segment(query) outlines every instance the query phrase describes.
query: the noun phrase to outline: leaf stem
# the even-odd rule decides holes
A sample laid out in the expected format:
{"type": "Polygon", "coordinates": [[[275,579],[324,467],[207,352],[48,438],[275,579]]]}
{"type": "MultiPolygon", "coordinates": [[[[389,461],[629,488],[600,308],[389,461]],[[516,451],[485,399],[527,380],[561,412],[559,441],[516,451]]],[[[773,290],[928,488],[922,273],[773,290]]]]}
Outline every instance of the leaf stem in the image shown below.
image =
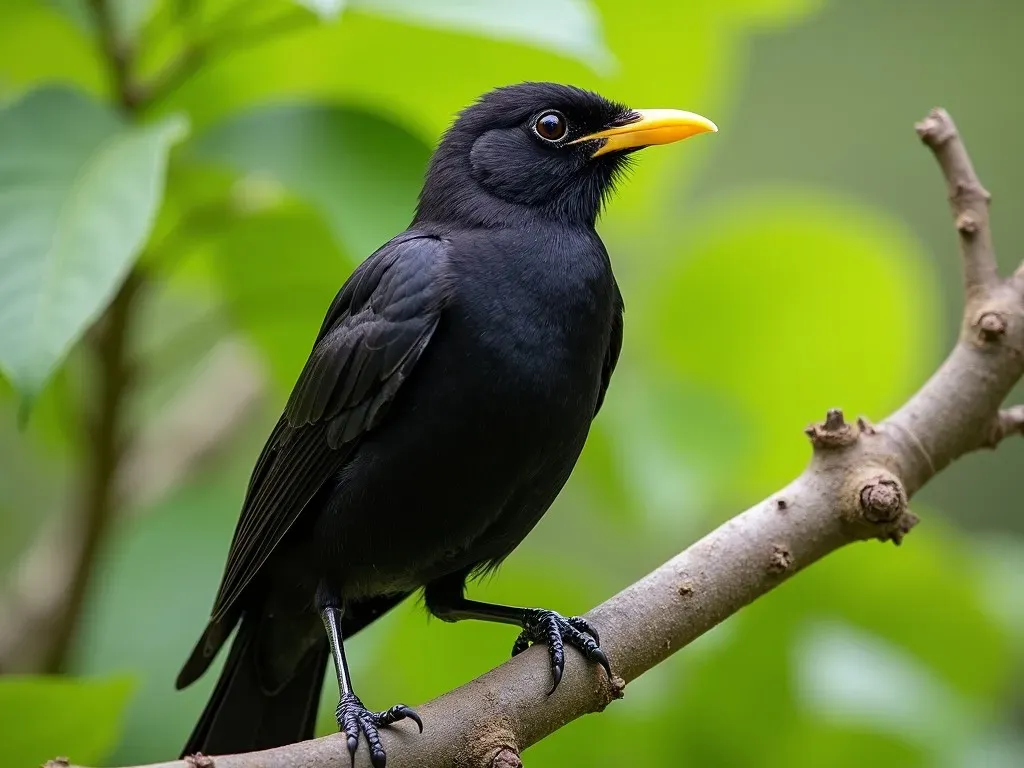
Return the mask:
{"type": "Polygon", "coordinates": [[[138,106],[138,90],[133,82],[131,70],[134,62],[134,47],[119,38],[112,11],[106,0],[89,0],[89,4],[95,20],[97,32],[102,52],[107,62],[111,77],[113,94],[126,114],[133,114],[138,106]]]}
{"type": "Polygon", "coordinates": [[[139,103],[148,108],[165,100],[196,74],[206,64],[229,53],[248,49],[306,27],[317,20],[313,14],[300,8],[296,8],[267,19],[244,26],[234,28],[226,24],[225,17],[234,16],[229,10],[224,16],[212,22],[203,39],[190,41],[179,55],[166,66],[162,72],[149,81],[138,86],[134,91],[139,103]]]}

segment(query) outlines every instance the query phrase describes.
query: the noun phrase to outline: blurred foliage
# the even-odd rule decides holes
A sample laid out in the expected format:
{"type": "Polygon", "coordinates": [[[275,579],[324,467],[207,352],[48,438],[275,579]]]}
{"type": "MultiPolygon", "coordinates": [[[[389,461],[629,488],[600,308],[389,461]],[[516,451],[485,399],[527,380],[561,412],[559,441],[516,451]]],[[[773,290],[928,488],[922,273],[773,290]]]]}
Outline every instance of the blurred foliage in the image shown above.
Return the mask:
{"type": "Polygon", "coordinates": [[[147,237],[163,187],[164,168],[169,145],[184,132],[181,121],[166,120],[138,129],[117,118],[116,114],[76,92],[44,88],[32,91],[0,114],[0,146],[4,146],[0,175],[9,191],[0,205],[0,264],[3,270],[0,286],[0,323],[11,330],[0,336],[0,366],[28,398],[35,395],[73,343],[108,304],[147,237]]]}
{"type": "MultiPolygon", "coordinates": [[[[974,8],[941,0],[925,16],[911,4],[761,0],[644,1],[334,0],[111,0],[117,36],[138,55],[144,77],[159,77],[182,51],[198,45],[214,52],[134,126],[118,113],[86,0],[4,0],[0,13],[0,370],[0,565],[12,565],[35,533],[74,493],[88,444],[77,425],[94,395],[87,352],[75,346],[136,261],[152,280],[132,341],[140,372],[127,411],[140,432],[169,411],[224,338],[243,338],[259,356],[271,386],[260,413],[170,492],[123,517],[102,552],[66,678],[0,678],[0,735],[15,766],[62,754],[86,763],[155,761],[175,755],[213,685],[216,669],[186,692],[173,692],[173,677],[206,619],[251,466],[305,356],[329,300],[357,262],[408,223],[431,146],[458,110],[495,85],[529,79],[575,82],[637,106],[677,106],[709,114],[723,129],[714,139],[647,152],[601,222],[627,302],[626,342],[622,362],[579,467],[550,514],[498,575],[474,587],[475,596],[583,612],[800,470],[808,452],[798,430],[833,404],[880,419],[928,375],[957,329],[960,295],[941,183],[908,128],[936,100],[953,108],[988,185],[1013,203],[1022,169],[1009,116],[1023,108],[996,85],[991,73],[1024,65],[1016,40],[1024,9],[988,0],[974,8]],[[27,431],[17,432],[15,417],[23,397],[36,397],[27,431]]],[[[1008,445],[980,491],[974,469],[949,471],[901,551],[866,544],[836,554],[736,616],[629,687],[625,701],[566,728],[528,752],[529,765],[693,765],[1008,766],[1024,763],[1020,708],[1024,662],[1024,547],[1011,535],[980,537],[969,527],[980,492],[998,530],[1023,530],[1012,463],[1021,450],[1008,445]]],[[[352,670],[367,704],[427,700],[504,660],[515,634],[497,625],[436,623],[412,600],[353,639],[352,670]]],[[[1021,232],[996,215],[999,244],[1020,244],[1021,232]]],[[[320,731],[333,731],[331,685],[326,685],[320,731]]]]}
{"type": "Polygon", "coordinates": [[[37,766],[54,757],[56,745],[65,753],[87,763],[102,760],[117,742],[122,714],[132,692],[132,681],[123,677],[100,680],[10,676],[0,678],[0,717],[5,723],[3,764],[11,766],[37,766]]]}

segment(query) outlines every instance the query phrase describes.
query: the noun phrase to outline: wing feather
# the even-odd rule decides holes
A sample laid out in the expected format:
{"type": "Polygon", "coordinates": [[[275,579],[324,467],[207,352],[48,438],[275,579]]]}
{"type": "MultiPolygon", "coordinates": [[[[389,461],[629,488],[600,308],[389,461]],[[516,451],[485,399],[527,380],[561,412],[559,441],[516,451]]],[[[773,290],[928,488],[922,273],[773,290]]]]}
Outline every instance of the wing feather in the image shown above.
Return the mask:
{"type": "Polygon", "coordinates": [[[451,290],[445,276],[446,241],[413,232],[397,237],[366,260],[343,286],[328,310],[307,363],[299,377],[283,413],[261,453],[252,474],[213,611],[214,622],[225,617],[303,511],[331,478],[336,476],[358,445],[359,437],[378,424],[429,343],[451,290]]]}
{"type": "Polygon", "coordinates": [[[616,367],[622,348],[624,331],[623,322],[624,303],[617,284],[614,287],[615,296],[614,311],[608,349],[606,353],[602,371],[602,379],[594,414],[595,418],[603,404],[610,381],[616,367]]]}

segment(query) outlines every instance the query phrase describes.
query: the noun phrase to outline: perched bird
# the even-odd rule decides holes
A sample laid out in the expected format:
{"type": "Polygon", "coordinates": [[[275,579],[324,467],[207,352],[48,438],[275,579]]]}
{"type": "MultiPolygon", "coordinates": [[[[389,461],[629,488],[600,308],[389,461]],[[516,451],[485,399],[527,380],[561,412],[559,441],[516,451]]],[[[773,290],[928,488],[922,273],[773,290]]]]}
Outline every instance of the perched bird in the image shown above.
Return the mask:
{"type": "Polygon", "coordinates": [[[542,609],[487,604],[464,597],[467,578],[497,567],[537,523],[568,479],[601,406],[621,349],[623,302],[594,222],[626,165],[629,152],[718,129],[698,114],[672,110],[636,111],[575,87],[546,83],[526,83],[493,90],[465,110],[446,133],[432,157],[412,224],[356,268],[330,306],[304,368],[254,468],[208,625],[176,681],[181,689],[203,674],[236,625],[238,629],[219,681],[182,754],[219,754],[268,748],[312,737],[328,654],[333,656],[340,693],[336,715],[353,758],[362,732],[377,768],[387,762],[377,729],[408,717],[423,726],[415,711],[401,704],[373,713],[356,697],[342,642],[420,588],[429,612],[446,621],[477,619],[520,627],[513,654],[536,642],[548,644],[554,687],[562,676],[565,642],[609,670],[597,633],[585,620],[542,609]]]}

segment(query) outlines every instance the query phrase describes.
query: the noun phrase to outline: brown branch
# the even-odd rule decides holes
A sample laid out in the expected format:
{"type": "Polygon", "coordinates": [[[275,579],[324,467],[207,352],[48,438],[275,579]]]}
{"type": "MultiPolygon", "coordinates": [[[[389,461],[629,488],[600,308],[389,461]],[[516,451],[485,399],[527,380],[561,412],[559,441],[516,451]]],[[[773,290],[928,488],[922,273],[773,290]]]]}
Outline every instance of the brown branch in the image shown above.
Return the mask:
{"type": "MultiPolygon", "coordinates": [[[[943,365],[904,406],[875,427],[862,418],[851,425],[837,409],[806,430],[814,449],[810,465],[791,484],[720,526],[686,550],[586,615],[598,629],[617,678],[612,681],[572,653],[561,686],[551,696],[546,648],[533,648],[481,677],[417,709],[427,726],[422,736],[403,722],[383,733],[391,768],[458,766],[501,768],[519,765],[519,753],[575,718],[600,710],[622,694],[623,686],[795,573],[847,543],[874,538],[899,542],[918,520],[907,509],[907,499],[940,470],[961,455],[992,442],[993,422],[1003,432],[1020,431],[1020,408],[999,417],[999,406],[1024,371],[1024,297],[1016,279],[1001,282],[995,273],[984,193],[954,126],[945,113],[936,110],[919,129],[934,152],[953,192],[953,214],[961,239],[967,301],[963,335],[943,365]]],[[[344,736],[339,734],[261,752],[159,764],[164,768],[204,765],[219,768],[317,768],[336,764],[346,752],[344,736]]],[[[356,764],[370,765],[363,746],[356,764]]]]}
{"type": "Polygon", "coordinates": [[[25,674],[44,671],[54,627],[64,610],[72,581],[77,570],[76,555],[80,548],[74,537],[74,532],[62,517],[58,520],[50,520],[42,529],[31,546],[20,557],[13,569],[3,595],[0,595],[0,614],[5,618],[0,624],[0,674],[25,674]]]}
{"type": "Polygon", "coordinates": [[[96,25],[96,30],[102,54],[110,71],[111,83],[114,97],[126,113],[132,114],[138,107],[138,91],[132,75],[134,52],[129,42],[119,39],[112,9],[106,0],[89,0],[89,6],[96,25]]]}
{"type": "Polygon", "coordinates": [[[985,441],[983,447],[995,449],[1001,441],[1013,435],[1024,435],[1024,405],[1018,405],[1004,410],[1000,410],[992,422],[985,441]]]}
{"type": "Polygon", "coordinates": [[[97,411],[84,431],[85,442],[81,449],[85,464],[85,487],[81,488],[82,508],[71,522],[75,530],[70,539],[76,545],[72,555],[68,590],[47,641],[47,650],[42,667],[47,672],[62,672],[73,635],[81,615],[97,556],[117,511],[113,490],[125,438],[122,420],[125,396],[130,387],[131,374],[128,358],[128,330],[132,320],[134,303],[142,284],[137,272],[130,272],[105,314],[95,333],[94,356],[98,367],[99,395],[97,411]]]}
{"type": "Polygon", "coordinates": [[[999,283],[996,259],[992,241],[988,214],[990,195],[978,178],[965,147],[950,116],[945,110],[936,109],[914,127],[918,134],[934,153],[946,180],[950,202],[961,247],[964,281],[968,305],[976,295],[981,296],[999,283]]]}

